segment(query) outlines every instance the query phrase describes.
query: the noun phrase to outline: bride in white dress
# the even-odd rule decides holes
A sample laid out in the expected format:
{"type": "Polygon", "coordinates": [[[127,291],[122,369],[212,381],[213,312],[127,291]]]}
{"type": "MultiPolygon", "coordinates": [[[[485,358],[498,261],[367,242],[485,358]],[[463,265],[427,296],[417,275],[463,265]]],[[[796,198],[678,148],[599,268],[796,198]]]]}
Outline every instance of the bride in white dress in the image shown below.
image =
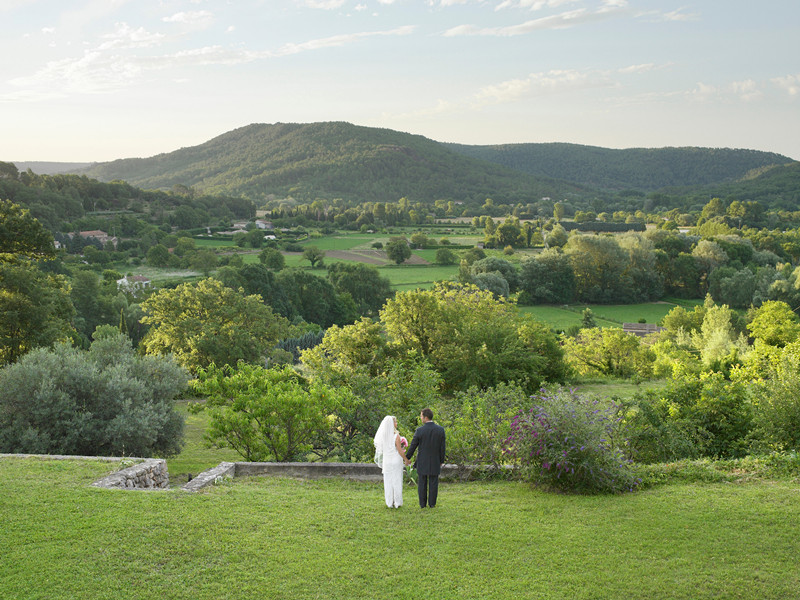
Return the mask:
{"type": "Polygon", "coordinates": [[[374,442],[376,450],[374,462],[383,469],[385,500],[387,506],[391,508],[398,508],[403,505],[402,491],[404,466],[407,462],[401,443],[401,437],[397,430],[397,419],[393,416],[385,416],[374,438],[374,442]]]}

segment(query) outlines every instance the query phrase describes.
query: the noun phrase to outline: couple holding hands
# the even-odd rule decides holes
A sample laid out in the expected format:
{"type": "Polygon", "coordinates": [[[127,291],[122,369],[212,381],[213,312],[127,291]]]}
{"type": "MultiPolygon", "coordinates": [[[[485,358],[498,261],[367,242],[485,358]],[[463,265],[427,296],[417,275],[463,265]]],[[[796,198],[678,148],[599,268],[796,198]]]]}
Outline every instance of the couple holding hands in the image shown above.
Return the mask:
{"type": "Polygon", "coordinates": [[[418,453],[414,465],[418,475],[417,485],[420,508],[435,507],[438,493],[438,478],[445,459],[445,429],[434,422],[432,411],[427,408],[422,410],[420,416],[422,424],[416,431],[408,448],[404,448],[405,438],[401,437],[397,430],[397,419],[393,416],[385,416],[374,438],[375,450],[375,462],[382,468],[386,505],[391,508],[398,508],[403,505],[402,492],[404,466],[411,464],[411,458],[418,449],[418,453]]]}

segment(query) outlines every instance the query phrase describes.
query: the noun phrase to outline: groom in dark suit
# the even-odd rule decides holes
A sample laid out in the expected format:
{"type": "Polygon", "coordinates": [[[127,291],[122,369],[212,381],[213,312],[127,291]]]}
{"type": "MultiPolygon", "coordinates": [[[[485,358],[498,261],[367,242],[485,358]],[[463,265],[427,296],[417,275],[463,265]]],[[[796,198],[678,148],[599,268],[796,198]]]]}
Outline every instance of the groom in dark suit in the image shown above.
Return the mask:
{"type": "Polygon", "coordinates": [[[435,507],[438,493],[438,480],[445,457],[445,432],[444,428],[433,422],[433,412],[427,407],[421,411],[422,426],[416,429],[415,433],[406,453],[407,464],[417,448],[420,448],[414,465],[418,475],[418,495],[421,508],[430,507],[435,507]]]}

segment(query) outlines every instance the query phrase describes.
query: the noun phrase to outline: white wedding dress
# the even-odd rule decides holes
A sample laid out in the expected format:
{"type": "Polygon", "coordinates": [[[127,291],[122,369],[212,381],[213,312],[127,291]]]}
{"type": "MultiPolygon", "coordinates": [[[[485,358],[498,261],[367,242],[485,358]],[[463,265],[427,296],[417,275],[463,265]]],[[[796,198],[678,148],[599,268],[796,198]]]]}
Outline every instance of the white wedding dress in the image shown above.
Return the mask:
{"type": "Polygon", "coordinates": [[[395,429],[393,416],[386,416],[382,422],[374,439],[376,449],[375,461],[381,468],[383,472],[385,500],[387,507],[394,508],[399,508],[403,503],[402,493],[404,466],[403,458],[398,451],[396,445],[399,435],[395,429]]]}
{"type": "MultiPolygon", "coordinates": [[[[402,493],[404,466],[402,458],[394,446],[384,455],[383,468],[385,500],[388,507],[395,508],[402,506],[403,502],[402,493]]],[[[395,434],[396,438],[400,434],[395,434]]]]}

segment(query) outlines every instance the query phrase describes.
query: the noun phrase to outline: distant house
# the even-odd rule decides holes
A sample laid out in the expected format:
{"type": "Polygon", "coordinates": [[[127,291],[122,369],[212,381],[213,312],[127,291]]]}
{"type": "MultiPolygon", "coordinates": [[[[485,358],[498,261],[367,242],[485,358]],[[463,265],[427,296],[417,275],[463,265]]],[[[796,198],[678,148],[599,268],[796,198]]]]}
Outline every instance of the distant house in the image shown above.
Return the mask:
{"type": "Polygon", "coordinates": [[[623,331],[627,333],[642,337],[665,330],[665,328],[651,323],[623,323],[623,331]]]}
{"type": "Polygon", "coordinates": [[[152,281],[148,278],[143,276],[138,276],[126,276],[116,281],[118,289],[129,292],[135,295],[139,292],[150,287],[152,281]]]}
{"type": "Polygon", "coordinates": [[[239,230],[245,230],[249,222],[245,221],[241,221],[239,222],[234,222],[233,224],[233,228],[239,230]]]}
{"type": "Polygon", "coordinates": [[[265,230],[271,230],[275,228],[271,222],[259,219],[255,221],[255,224],[258,229],[265,230]]]}
{"type": "Polygon", "coordinates": [[[97,240],[105,246],[110,241],[116,249],[117,245],[117,238],[113,236],[110,236],[105,232],[101,230],[92,230],[88,231],[82,231],[78,233],[82,238],[87,239],[92,238],[97,240]]]}

